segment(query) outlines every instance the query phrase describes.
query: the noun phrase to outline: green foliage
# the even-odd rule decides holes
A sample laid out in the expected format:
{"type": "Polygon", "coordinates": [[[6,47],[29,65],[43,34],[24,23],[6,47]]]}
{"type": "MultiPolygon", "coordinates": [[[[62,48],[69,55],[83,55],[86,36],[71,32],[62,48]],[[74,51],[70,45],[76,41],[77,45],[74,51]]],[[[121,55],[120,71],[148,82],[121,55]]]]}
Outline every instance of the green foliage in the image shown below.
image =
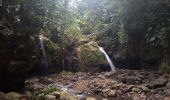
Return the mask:
{"type": "Polygon", "coordinates": [[[86,65],[92,65],[98,63],[104,59],[102,59],[103,57],[102,53],[98,50],[98,44],[97,46],[96,42],[92,42],[94,41],[91,42],[86,45],[81,46],[81,49],[84,55],[84,61],[86,65]]]}
{"type": "Polygon", "coordinates": [[[81,35],[79,30],[71,27],[70,27],[66,29],[64,34],[63,37],[63,43],[65,44],[66,48],[68,47],[69,49],[69,45],[71,47],[77,46],[79,44],[81,35]]]}
{"type": "Polygon", "coordinates": [[[87,54],[85,60],[86,63],[89,64],[94,64],[101,60],[102,56],[101,58],[101,53],[99,52],[91,52],[87,50],[84,52],[87,54]]]}
{"type": "Polygon", "coordinates": [[[62,54],[61,53],[61,49],[58,43],[55,43],[49,39],[45,37],[43,38],[44,44],[44,45],[46,53],[48,59],[48,63],[53,66],[51,67],[49,67],[50,72],[56,71],[58,69],[54,66],[58,66],[56,67],[61,66],[61,58],[62,54]]]}
{"type": "Polygon", "coordinates": [[[53,85],[49,85],[46,90],[41,91],[33,93],[32,98],[31,96],[31,100],[45,100],[45,96],[55,91],[57,91],[61,92],[61,90],[57,87],[53,85]]]}

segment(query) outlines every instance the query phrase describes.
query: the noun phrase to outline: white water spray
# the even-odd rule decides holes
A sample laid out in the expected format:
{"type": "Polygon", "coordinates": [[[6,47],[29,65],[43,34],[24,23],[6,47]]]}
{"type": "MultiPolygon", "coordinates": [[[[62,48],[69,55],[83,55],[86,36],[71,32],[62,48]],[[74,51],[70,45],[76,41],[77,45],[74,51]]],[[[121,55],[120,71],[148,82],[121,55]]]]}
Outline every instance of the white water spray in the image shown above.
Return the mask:
{"type": "Polygon", "coordinates": [[[43,56],[44,60],[43,58],[43,62],[46,68],[47,67],[48,67],[47,59],[44,48],[43,37],[41,34],[39,37],[40,41],[40,46],[42,47],[40,47],[42,50],[43,56]]]}
{"type": "Polygon", "coordinates": [[[110,66],[112,71],[115,71],[115,65],[114,67],[113,63],[108,55],[102,47],[99,47],[99,49],[105,56],[110,66]]]}

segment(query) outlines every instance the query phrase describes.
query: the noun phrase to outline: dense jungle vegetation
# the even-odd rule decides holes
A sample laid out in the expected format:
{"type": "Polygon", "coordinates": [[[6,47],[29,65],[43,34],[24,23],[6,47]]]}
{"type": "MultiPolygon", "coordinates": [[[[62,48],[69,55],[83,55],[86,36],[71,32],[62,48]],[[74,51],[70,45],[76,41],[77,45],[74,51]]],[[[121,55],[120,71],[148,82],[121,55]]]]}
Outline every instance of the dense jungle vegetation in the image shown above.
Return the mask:
{"type": "MultiPolygon", "coordinates": [[[[19,91],[25,87],[27,78],[38,77],[40,80],[49,75],[57,73],[57,77],[61,78],[66,75],[71,76],[79,72],[83,72],[88,73],[88,72],[97,73],[103,72],[111,70],[106,58],[105,57],[98,48],[102,46],[113,62],[117,70],[121,70],[120,73],[133,73],[130,71],[143,71],[150,74],[150,71],[154,71],[156,75],[169,75],[170,71],[170,0],[0,0],[0,91],[5,92],[0,94],[0,99],[9,94],[4,94],[13,91],[19,91]]],[[[50,87],[48,91],[45,92],[44,97],[40,98],[36,98],[37,95],[33,94],[35,90],[32,93],[31,100],[59,100],[57,99],[45,99],[45,96],[52,91],[58,90],[58,87],[50,87]]],[[[120,100],[147,100],[145,99],[117,99],[120,100]]],[[[69,97],[73,99],[60,99],[63,100],[80,100],[69,97]]],[[[1,100],[15,100],[10,98],[1,100]]],[[[85,100],[97,100],[93,98],[87,99],[85,100]]],[[[155,78],[157,77],[151,76],[149,78],[155,78]]],[[[120,74],[116,71],[116,75],[120,74]]],[[[152,100],[159,100],[157,98],[152,100]]],[[[114,100],[112,99],[105,99],[108,100],[114,100]]],[[[117,98],[118,94],[116,90],[117,98]]],[[[168,98],[163,100],[169,100],[168,98]]]]}

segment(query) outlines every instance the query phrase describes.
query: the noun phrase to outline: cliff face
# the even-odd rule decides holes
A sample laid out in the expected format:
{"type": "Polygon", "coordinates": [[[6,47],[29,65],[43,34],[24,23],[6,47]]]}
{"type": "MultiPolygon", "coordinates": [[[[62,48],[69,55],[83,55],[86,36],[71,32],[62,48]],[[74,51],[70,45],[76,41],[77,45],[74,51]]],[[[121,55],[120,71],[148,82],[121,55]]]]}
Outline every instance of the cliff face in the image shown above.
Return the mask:
{"type": "Polygon", "coordinates": [[[12,35],[8,36],[8,37],[1,34],[0,37],[1,38],[0,45],[1,48],[0,53],[0,66],[1,71],[0,74],[0,89],[4,90],[2,91],[15,90],[21,88],[24,86],[24,81],[28,73],[29,73],[33,66],[34,61],[35,49],[33,46],[33,42],[29,39],[29,37],[24,36],[12,35]]]}

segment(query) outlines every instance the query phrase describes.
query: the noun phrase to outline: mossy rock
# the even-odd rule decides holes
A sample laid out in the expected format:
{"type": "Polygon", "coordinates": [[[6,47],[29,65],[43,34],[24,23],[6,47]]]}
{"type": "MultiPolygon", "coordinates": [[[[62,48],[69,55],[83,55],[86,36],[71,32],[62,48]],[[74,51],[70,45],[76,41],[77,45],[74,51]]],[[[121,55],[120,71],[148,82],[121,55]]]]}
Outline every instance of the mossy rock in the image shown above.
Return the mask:
{"type": "Polygon", "coordinates": [[[103,64],[107,64],[107,62],[104,55],[100,52],[98,44],[94,41],[91,41],[87,43],[78,47],[76,50],[77,52],[78,60],[79,70],[82,71],[90,71],[97,70],[99,69],[99,65],[103,64]]]}
{"type": "Polygon", "coordinates": [[[52,70],[57,70],[62,69],[60,67],[62,64],[62,51],[60,45],[51,41],[51,40],[45,37],[43,39],[46,53],[47,57],[47,58],[49,65],[51,65],[50,69],[48,70],[54,71],[52,70]]]}

